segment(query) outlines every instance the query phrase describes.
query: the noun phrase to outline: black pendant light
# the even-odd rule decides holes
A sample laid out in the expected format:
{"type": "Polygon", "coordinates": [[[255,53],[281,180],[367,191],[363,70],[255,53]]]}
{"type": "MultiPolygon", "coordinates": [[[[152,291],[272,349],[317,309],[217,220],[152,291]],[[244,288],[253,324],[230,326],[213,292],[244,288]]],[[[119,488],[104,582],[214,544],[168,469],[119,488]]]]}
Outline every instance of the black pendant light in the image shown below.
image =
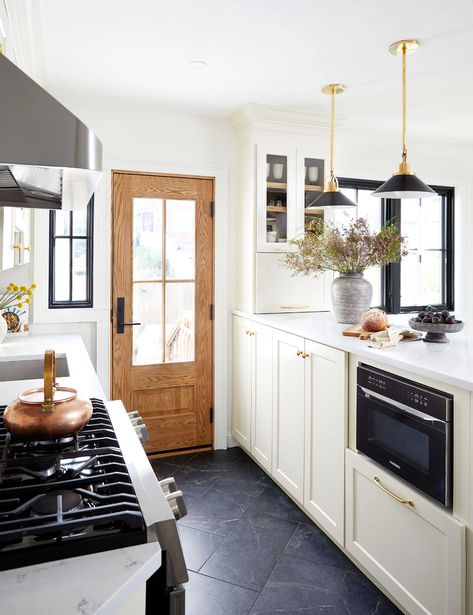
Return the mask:
{"type": "Polygon", "coordinates": [[[329,174],[325,180],[324,191],[308,206],[317,208],[334,207],[356,207],[356,204],[354,203],[341,192],[338,185],[338,181],[334,173],[333,155],[334,147],[334,121],[335,95],[345,92],[346,87],[341,84],[330,84],[322,87],[322,93],[331,95],[331,116],[330,139],[330,167],[329,174]]]}
{"type": "Polygon", "coordinates": [[[380,198],[403,199],[426,198],[436,196],[436,192],[411,172],[407,159],[406,122],[406,55],[413,53],[418,49],[420,43],[416,40],[401,40],[390,45],[389,50],[392,55],[402,55],[402,160],[399,166],[399,171],[379,187],[373,194],[380,198]]]}

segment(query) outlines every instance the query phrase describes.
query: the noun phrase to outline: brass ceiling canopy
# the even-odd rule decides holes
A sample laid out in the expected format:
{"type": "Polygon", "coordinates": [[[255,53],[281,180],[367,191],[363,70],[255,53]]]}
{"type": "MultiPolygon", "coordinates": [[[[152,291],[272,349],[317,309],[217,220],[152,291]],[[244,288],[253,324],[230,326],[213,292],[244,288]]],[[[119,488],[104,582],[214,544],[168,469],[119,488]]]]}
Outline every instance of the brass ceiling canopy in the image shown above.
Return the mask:
{"type": "Polygon", "coordinates": [[[338,181],[334,173],[334,123],[335,95],[345,92],[347,86],[337,83],[324,85],[321,89],[322,93],[326,94],[331,96],[331,113],[330,136],[330,147],[329,170],[329,174],[325,179],[324,191],[308,207],[316,207],[320,208],[337,206],[348,207],[356,207],[356,205],[341,192],[338,185],[338,181]]]}
{"type": "Polygon", "coordinates": [[[418,41],[414,39],[407,39],[394,42],[389,47],[389,52],[393,55],[402,56],[402,156],[398,171],[372,194],[380,198],[408,199],[409,198],[423,198],[436,196],[436,192],[416,176],[411,170],[410,165],[407,161],[406,114],[406,56],[416,52],[420,45],[418,41]]]}

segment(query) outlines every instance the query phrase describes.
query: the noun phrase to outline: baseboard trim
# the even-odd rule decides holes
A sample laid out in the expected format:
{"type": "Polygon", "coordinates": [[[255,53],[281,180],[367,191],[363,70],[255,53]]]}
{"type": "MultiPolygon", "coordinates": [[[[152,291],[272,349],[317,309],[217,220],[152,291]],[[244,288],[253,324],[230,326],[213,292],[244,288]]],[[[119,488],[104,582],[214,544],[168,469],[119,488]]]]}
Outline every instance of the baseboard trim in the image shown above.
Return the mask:
{"type": "Polygon", "coordinates": [[[228,432],[227,435],[227,448],[231,448],[233,447],[240,446],[237,440],[233,437],[231,432],[228,432]]]}

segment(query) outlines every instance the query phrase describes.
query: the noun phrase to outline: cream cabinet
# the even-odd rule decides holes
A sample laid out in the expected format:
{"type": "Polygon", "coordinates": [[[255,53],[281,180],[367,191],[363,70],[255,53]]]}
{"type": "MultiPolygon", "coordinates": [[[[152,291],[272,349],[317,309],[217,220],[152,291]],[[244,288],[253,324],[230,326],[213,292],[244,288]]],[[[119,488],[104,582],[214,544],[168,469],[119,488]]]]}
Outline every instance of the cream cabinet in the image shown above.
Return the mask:
{"type": "Polygon", "coordinates": [[[344,456],[347,443],[347,360],[345,352],[321,344],[305,340],[305,416],[304,507],[317,523],[321,527],[341,545],[344,545],[344,456]]]}
{"type": "Polygon", "coordinates": [[[271,471],[272,437],[272,396],[273,392],[272,381],[272,328],[238,317],[233,317],[233,402],[232,433],[236,440],[269,472],[271,471]]]}
{"type": "Polygon", "coordinates": [[[250,452],[251,444],[251,420],[253,388],[253,370],[252,366],[253,346],[251,331],[251,321],[237,317],[233,317],[233,385],[232,430],[233,435],[244,449],[250,452]]]}
{"type": "Polygon", "coordinates": [[[304,391],[305,381],[304,346],[304,339],[278,330],[273,330],[273,434],[272,475],[299,503],[303,505],[304,473],[304,411],[305,395],[304,391]]]}
{"type": "Polygon", "coordinates": [[[346,548],[403,607],[411,615],[465,615],[465,526],[448,513],[432,503],[392,475],[382,470],[363,455],[347,450],[346,455],[346,548]]]}
{"type": "Polygon", "coordinates": [[[329,309],[327,289],[333,277],[331,273],[323,274],[319,280],[293,277],[282,263],[284,254],[293,249],[289,240],[303,236],[307,222],[316,217],[331,216],[312,203],[323,190],[324,178],[324,158],[328,149],[326,118],[310,113],[282,113],[277,109],[256,105],[249,105],[232,118],[239,141],[239,167],[236,227],[237,253],[237,308],[252,313],[271,313],[297,311],[321,311],[329,309]]]}
{"type": "Polygon", "coordinates": [[[269,472],[271,471],[272,449],[272,426],[273,404],[273,369],[272,354],[273,350],[272,341],[272,328],[253,322],[252,333],[253,352],[252,356],[253,374],[253,393],[251,439],[251,452],[255,459],[269,472]]]}

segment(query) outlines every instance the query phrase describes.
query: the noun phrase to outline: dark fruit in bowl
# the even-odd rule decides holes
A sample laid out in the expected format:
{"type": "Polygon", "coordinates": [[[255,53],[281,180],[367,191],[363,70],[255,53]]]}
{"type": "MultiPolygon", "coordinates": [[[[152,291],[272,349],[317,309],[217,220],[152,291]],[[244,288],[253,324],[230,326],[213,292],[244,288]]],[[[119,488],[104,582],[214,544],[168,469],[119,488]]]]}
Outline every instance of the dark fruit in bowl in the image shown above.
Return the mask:
{"type": "Polygon", "coordinates": [[[434,316],[433,318],[432,316],[432,324],[441,324],[442,322],[442,321],[441,317],[434,316]]]}
{"type": "Polygon", "coordinates": [[[424,311],[422,311],[418,313],[418,318],[422,319],[426,316],[426,312],[424,311]]]}
{"type": "Polygon", "coordinates": [[[432,323],[432,316],[428,314],[422,320],[423,323],[432,323]]]}
{"type": "Polygon", "coordinates": [[[419,316],[413,319],[416,322],[422,322],[423,320],[423,318],[419,316]]]}
{"type": "Polygon", "coordinates": [[[441,313],[442,318],[445,320],[450,317],[450,314],[448,310],[443,310],[441,313]]]}

